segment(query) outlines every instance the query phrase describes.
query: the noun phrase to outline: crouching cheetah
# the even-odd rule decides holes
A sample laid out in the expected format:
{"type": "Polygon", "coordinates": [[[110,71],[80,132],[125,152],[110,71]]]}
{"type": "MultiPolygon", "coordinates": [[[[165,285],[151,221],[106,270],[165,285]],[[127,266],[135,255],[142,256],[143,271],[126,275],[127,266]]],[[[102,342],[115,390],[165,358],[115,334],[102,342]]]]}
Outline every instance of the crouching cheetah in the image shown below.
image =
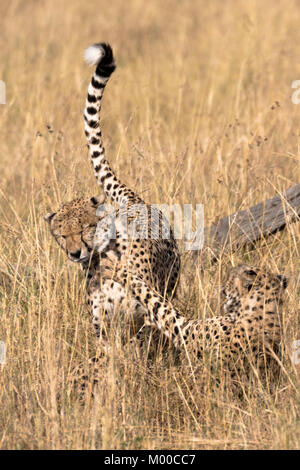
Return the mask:
{"type": "MultiPolygon", "coordinates": [[[[132,294],[146,309],[146,323],[159,330],[171,341],[184,359],[196,364],[205,357],[209,356],[213,366],[220,366],[224,370],[230,373],[232,379],[248,370],[251,365],[257,367],[278,353],[281,336],[281,314],[284,290],[287,286],[287,280],[285,276],[264,272],[260,269],[245,265],[241,265],[232,270],[223,290],[226,297],[224,308],[226,314],[203,320],[188,320],[183,316],[168,302],[157,293],[143,280],[126,268],[114,270],[113,277],[124,285],[127,283],[132,294]]],[[[105,268],[109,273],[113,268],[112,263],[107,259],[105,268]]]]}
{"type": "Polygon", "coordinates": [[[50,223],[50,231],[59,245],[66,253],[70,260],[80,263],[87,274],[89,303],[91,308],[93,323],[97,337],[106,345],[103,318],[112,317],[117,308],[129,318],[132,314],[137,329],[142,326],[146,308],[132,296],[128,298],[124,287],[117,281],[108,278],[101,280],[100,267],[103,260],[108,257],[116,262],[122,258],[134,273],[162,296],[174,292],[178,280],[180,265],[180,257],[178,248],[168,221],[160,211],[152,208],[116,177],[105,155],[100,124],[101,101],[105,86],[115,69],[115,64],[111,47],[107,44],[95,44],[86,50],[85,57],[87,62],[96,67],[88,89],[84,117],[85,131],[91,160],[97,182],[104,192],[104,196],[99,198],[76,199],[64,205],[56,212],[47,214],[45,218],[50,223]],[[111,201],[115,206],[109,208],[105,201],[111,201]]]}

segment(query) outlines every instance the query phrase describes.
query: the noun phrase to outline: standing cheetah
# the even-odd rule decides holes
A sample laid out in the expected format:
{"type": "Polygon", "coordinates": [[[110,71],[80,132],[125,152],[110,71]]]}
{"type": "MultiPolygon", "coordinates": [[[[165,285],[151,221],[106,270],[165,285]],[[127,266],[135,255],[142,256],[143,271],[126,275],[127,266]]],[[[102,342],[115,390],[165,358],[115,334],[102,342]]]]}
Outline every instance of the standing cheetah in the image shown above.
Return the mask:
{"type": "Polygon", "coordinates": [[[129,318],[132,314],[136,329],[142,326],[146,308],[132,296],[127,298],[124,286],[112,279],[101,280],[100,267],[103,260],[108,257],[117,262],[123,257],[132,271],[163,296],[174,292],[177,284],[180,266],[180,257],[178,248],[168,221],[160,211],[152,208],[116,177],[106,158],[100,125],[101,102],[104,89],[115,68],[115,64],[111,47],[107,44],[99,43],[88,48],[85,53],[85,60],[96,67],[89,86],[84,115],[85,132],[88,144],[90,158],[96,179],[105,194],[100,198],[77,199],[64,205],[56,212],[47,214],[45,218],[49,223],[51,232],[58,243],[72,261],[80,263],[87,274],[89,303],[91,308],[93,323],[97,337],[105,345],[104,317],[112,318],[117,308],[129,318]],[[116,205],[116,212],[112,213],[104,202],[109,200],[116,205]]]}
{"type": "Polygon", "coordinates": [[[281,314],[283,299],[283,293],[287,286],[287,280],[284,276],[264,272],[260,269],[244,265],[239,266],[233,269],[224,288],[226,299],[224,306],[225,315],[202,320],[189,320],[179,314],[174,307],[157,293],[143,280],[126,268],[121,269],[113,269],[113,263],[106,259],[106,272],[114,271],[113,277],[124,285],[128,282],[129,289],[136,300],[144,306],[147,312],[145,323],[161,331],[174,345],[189,362],[197,363],[205,356],[209,355],[214,365],[218,363],[234,377],[251,364],[258,366],[262,359],[273,357],[278,352],[281,339],[281,314]]]}

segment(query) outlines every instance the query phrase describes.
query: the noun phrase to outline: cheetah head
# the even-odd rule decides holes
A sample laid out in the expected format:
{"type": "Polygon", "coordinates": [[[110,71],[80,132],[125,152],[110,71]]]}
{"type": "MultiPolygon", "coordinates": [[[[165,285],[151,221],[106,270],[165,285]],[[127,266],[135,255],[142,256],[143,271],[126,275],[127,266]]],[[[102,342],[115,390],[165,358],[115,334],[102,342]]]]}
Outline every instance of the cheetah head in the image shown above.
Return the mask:
{"type": "Polygon", "coordinates": [[[101,198],[95,198],[77,199],[65,204],[56,212],[47,214],[44,218],[49,223],[51,233],[59,245],[66,253],[70,260],[74,262],[83,262],[88,260],[93,250],[93,240],[99,218],[95,213],[99,205],[103,204],[104,200],[104,196],[101,198]]]}
{"type": "Polygon", "coordinates": [[[230,271],[229,277],[223,289],[223,292],[226,297],[224,309],[227,314],[235,311],[241,307],[241,304],[245,305],[245,302],[250,304],[255,303],[268,304],[272,302],[281,302],[282,300],[283,293],[287,286],[287,279],[284,275],[280,275],[266,272],[258,268],[246,265],[240,265],[230,271]]]}

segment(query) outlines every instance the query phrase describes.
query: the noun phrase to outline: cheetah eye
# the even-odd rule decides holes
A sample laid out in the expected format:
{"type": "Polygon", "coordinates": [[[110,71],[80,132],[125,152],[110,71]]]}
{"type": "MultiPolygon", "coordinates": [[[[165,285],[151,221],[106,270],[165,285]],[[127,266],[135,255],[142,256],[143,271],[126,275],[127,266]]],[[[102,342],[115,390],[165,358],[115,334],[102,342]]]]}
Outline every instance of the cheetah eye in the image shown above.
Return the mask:
{"type": "Polygon", "coordinates": [[[249,284],[247,287],[248,291],[250,292],[252,290],[253,286],[253,284],[249,284]]]}
{"type": "Polygon", "coordinates": [[[248,270],[247,269],[246,274],[250,276],[255,276],[256,278],[257,274],[254,270],[248,270]]]}

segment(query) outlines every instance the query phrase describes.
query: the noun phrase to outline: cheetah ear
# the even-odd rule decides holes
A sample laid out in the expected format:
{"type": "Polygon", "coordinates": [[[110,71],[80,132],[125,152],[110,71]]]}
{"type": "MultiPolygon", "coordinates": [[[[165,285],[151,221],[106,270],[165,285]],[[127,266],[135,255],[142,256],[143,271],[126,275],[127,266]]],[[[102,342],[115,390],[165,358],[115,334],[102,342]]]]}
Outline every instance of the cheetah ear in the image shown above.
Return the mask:
{"type": "Polygon", "coordinates": [[[48,222],[49,224],[53,218],[56,214],[57,213],[48,213],[44,216],[44,220],[48,222]]]}
{"type": "Polygon", "coordinates": [[[220,285],[220,287],[219,291],[221,296],[226,296],[226,285],[224,284],[222,285],[220,285]]]}
{"type": "Polygon", "coordinates": [[[277,275],[277,277],[282,285],[284,289],[286,289],[288,285],[288,278],[284,275],[277,275]]]}

